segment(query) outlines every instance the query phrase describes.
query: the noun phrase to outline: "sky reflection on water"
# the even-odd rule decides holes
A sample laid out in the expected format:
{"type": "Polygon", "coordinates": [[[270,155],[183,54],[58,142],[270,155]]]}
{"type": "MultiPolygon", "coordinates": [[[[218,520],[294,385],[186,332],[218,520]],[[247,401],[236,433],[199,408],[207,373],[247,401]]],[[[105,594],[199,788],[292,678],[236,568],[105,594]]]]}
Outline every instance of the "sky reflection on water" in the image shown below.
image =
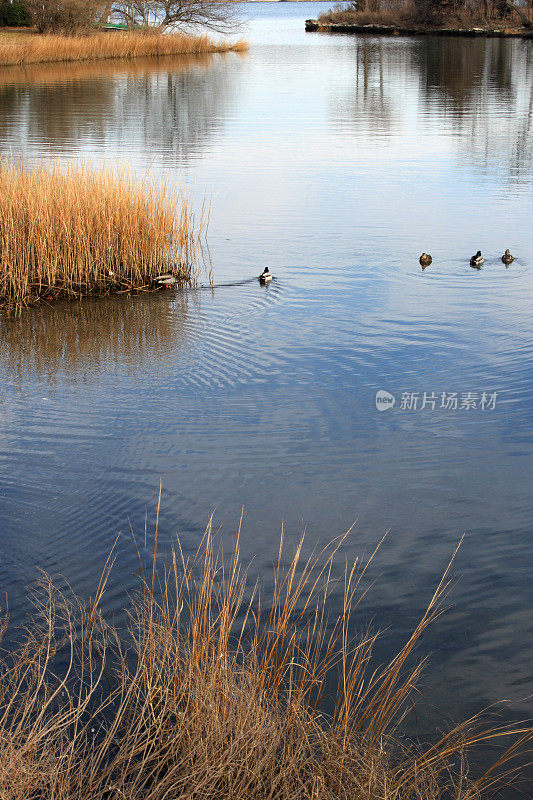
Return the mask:
{"type": "MultiPolygon", "coordinates": [[[[212,509],[229,537],[245,504],[243,556],[258,555],[254,569],[268,576],[283,519],[291,542],[306,526],[310,545],[339,534],[358,518],[348,555],[367,550],[390,528],[372,577],[380,580],[364,604],[365,619],[390,628],[379,654],[389,656],[419,616],[462,533],[468,535],[458,557],[454,607],[425,639],[434,656],[425,681],[436,703],[456,718],[502,696],[518,701],[531,693],[531,484],[532,450],[531,331],[533,176],[533,44],[516,40],[390,39],[305,35],[302,20],[317,13],[317,4],[257,4],[249,8],[250,54],[192,61],[89,65],[0,73],[0,153],[128,163],[140,174],[162,175],[172,187],[186,183],[197,204],[211,198],[210,248],[217,282],[253,277],[268,263],[277,280],[266,289],[253,282],[236,287],[34,310],[0,328],[0,484],[2,492],[2,586],[9,590],[15,617],[22,607],[21,586],[34,576],[35,564],[63,573],[88,592],[117,531],[143,530],[145,509],[153,513],[159,482],[163,481],[162,535],[167,544],[177,531],[192,549],[212,509]],[[399,399],[402,392],[499,392],[494,411],[400,410],[399,399]],[[399,397],[394,410],[378,414],[373,399],[381,387],[399,397]],[[488,259],[479,273],[468,266],[468,257],[480,247],[488,259]],[[432,252],[434,263],[423,273],[417,261],[421,250],[432,252]],[[508,270],[499,259],[506,246],[518,257],[508,270]]],[[[107,603],[111,610],[120,607],[136,559],[126,542],[107,603]]],[[[531,701],[521,701],[516,713],[531,713],[531,701]]]]}

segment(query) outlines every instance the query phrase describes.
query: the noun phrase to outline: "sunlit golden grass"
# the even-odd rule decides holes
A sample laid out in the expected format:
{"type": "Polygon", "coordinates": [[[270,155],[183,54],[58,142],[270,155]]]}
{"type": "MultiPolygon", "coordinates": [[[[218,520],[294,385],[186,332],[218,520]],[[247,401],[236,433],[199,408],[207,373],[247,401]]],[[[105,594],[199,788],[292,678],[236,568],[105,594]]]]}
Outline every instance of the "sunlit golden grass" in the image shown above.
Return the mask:
{"type": "Polygon", "coordinates": [[[215,42],[205,35],[198,36],[179,34],[170,34],[166,35],[130,32],[118,33],[113,32],[88,35],[39,35],[31,34],[0,38],[0,66],[11,66],[21,64],[123,58],[134,58],[144,56],[190,55],[201,55],[209,53],[243,52],[248,49],[247,43],[242,40],[235,42],[215,42]]]}
{"type": "Polygon", "coordinates": [[[80,166],[41,165],[30,167],[0,161],[0,306],[15,312],[36,301],[142,289],[149,287],[154,277],[171,269],[182,284],[194,282],[201,249],[201,235],[206,222],[202,217],[196,230],[193,213],[185,195],[171,197],[164,186],[148,181],[139,184],[126,172],[114,173],[102,167],[96,169],[80,166]]]}
{"type": "Polygon", "coordinates": [[[140,554],[141,585],[127,608],[128,631],[117,629],[99,610],[112,561],[107,564],[91,605],[57,588],[46,575],[33,593],[33,614],[20,643],[5,654],[0,670],[0,797],[24,800],[292,800],[479,800],[507,773],[510,761],[531,737],[531,728],[520,725],[486,730],[479,717],[469,719],[428,744],[399,745],[395,730],[414,694],[422,667],[412,656],[425,630],[439,616],[450,585],[447,571],[424,616],[396,657],[378,669],[370,665],[375,636],[370,633],[354,636],[354,622],[367,565],[356,563],[334,581],[336,544],[302,564],[300,543],[287,567],[282,544],[268,603],[247,585],[236,542],[230,561],[217,550],[210,525],[196,555],[186,559],[179,548],[165,571],[157,567],[157,529],[151,563],[140,554]],[[512,742],[489,771],[474,780],[467,775],[465,755],[472,744],[509,738],[512,742]],[[334,690],[327,705],[328,686],[334,690]]]}

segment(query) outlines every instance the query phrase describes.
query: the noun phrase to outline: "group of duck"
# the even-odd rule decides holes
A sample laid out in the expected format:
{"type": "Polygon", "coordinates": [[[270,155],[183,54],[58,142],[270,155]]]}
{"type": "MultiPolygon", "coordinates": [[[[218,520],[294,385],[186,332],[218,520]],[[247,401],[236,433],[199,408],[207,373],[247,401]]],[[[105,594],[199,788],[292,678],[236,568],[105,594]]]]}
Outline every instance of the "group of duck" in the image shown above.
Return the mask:
{"type": "MultiPolygon", "coordinates": [[[[177,277],[171,273],[167,273],[154,277],[154,283],[162,288],[169,288],[177,283],[177,277]]],[[[474,268],[480,269],[485,260],[480,250],[470,258],[470,266],[474,268]]],[[[260,284],[267,284],[272,281],[273,277],[267,266],[258,277],[260,284]]],[[[419,262],[423,270],[432,263],[432,256],[424,252],[419,258],[419,262]]],[[[502,262],[507,265],[511,264],[515,260],[508,248],[501,257],[502,262]]]]}
{"type": "MultiPolygon", "coordinates": [[[[485,260],[480,250],[470,258],[470,266],[474,268],[480,269],[485,260]]],[[[424,252],[420,257],[419,261],[423,270],[432,263],[432,256],[424,252]]],[[[514,260],[514,256],[510,252],[508,248],[501,257],[502,262],[507,265],[511,264],[514,260]]]]}

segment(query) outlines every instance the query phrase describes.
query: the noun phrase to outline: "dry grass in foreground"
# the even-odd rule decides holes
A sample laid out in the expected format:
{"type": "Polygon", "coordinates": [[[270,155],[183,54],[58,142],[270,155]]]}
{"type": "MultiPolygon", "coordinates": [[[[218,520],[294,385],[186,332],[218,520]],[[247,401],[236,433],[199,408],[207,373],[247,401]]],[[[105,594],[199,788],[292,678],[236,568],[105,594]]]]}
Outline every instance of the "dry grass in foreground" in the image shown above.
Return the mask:
{"type": "Polygon", "coordinates": [[[439,615],[450,583],[447,571],[419,625],[392,662],[373,672],[369,665],[375,636],[368,634],[352,640],[353,614],[358,605],[365,566],[355,565],[344,574],[344,600],[335,619],[327,619],[334,582],[331,577],[335,546],[301,564],[301,544],[287,569],[281,566],[284,557],[281,545],[270,604],[262,604],[257,590],[249,602],[237,546],[229,565],[215,548],[209,527],[196,555],[186,560],[179,549],[167,571],[156,568],[157,530],[152,563],[142,569],[140,588],[128,607],[129,629],[125,634],[105,620],[99,608],[111,564],[107,566],[91,606],[57,589],[47,576],[33,593],[34,613],[20,644],[4,657],[0,667],[0,797],[18,800],[309,800],[468,800],[483,798],[509,768],[509,761],[531,737],[530,727],[484,729],[479,717],[465,721],[429,746],[399,745],[394,731],[415,690],[422,666],[412,663],[412,652],[426,629],[439,615]],[[464,754],[470,745],[513,735],[513,743],[484,776],[471,781],[466,773],[464,754]],[[332,714],[321,711],[327,679],[337,676],[332,714]]]}
{"type": "Polygon", "coordinates": [[[198,36],[179,34],[167,34],[169,35],[130,32],[118,33],[114,32],[88,35],[39,35],[31,34],[0,38],[0,66],[11,66],[25,64],[124,58],[133,58],[145,56],[192,55],[228,52],[245,52],[248,48],[247,43],[241,40],[233,43],[227,42],[216,43],[206,36],[198,36]]]}
{"type": "Polygon", "coordinates": [[[206,222],[203,217],[196,230],[193,213],[185,196],[171,199],[164,186],[148,182],[138,183],[126,172],[115,174],[102,168],[95,169],[79,166],[40,165],[33,168],[0,160],[0,307],[18,313],[23,307],[44,299],[77,298],[90,294],[107,294],[118,291],[131,291],[149,287],[154,277],[171,269],[182,284],[193,282],[199,266],[202,232],[206,222]]]}

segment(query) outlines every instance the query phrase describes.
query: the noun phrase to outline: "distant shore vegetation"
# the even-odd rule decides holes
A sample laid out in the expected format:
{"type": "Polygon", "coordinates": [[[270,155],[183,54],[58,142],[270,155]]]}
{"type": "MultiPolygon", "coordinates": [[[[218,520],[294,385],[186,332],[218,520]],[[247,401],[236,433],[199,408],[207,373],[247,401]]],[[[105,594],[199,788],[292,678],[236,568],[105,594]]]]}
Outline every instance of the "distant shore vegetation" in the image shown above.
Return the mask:
{"type": "Polygon", "coordinates": [[[319,24],[364,25],[431,28],[450,27],[461,29],[476,27],[533,29],[533,2],[529,0],[525,3],[515,2],[511,0],[353,0],[353,2],[341,3],[318,17],[319,24]]]}
{"type": "Polygon", "coordinates": [[[98,59],[217,53],[230,51],[245,52],[249,46],[242,40],[230,42],[214,41],[205,34],[205,30],[219,33],[232,32],[237,25],[236,14],[237,3],[226,0],[160,0],[156,3],[137,0],[127,3],[105,3],[100,0],[16,0],[12,3],[7,0],[0,0],[0,27],[4,29],[0,37],[0,66],[98,59]],[[197,36],[191,32],[199,26],[203,33],[197,36]],[[21,29],[9,34],[13,28],[21,29]]]}
{"type": "Polygon", "coordinates": [[[232,0],[151,0],[111,0],[25,0],[0,0],[0,27],[18,27],[33,25],[39,33],[71,33],[89,30],[95,26],[113,26],[122,25],[127,28],[161,30],[185,26],[189,28],[197,25],[219,32],[233,30],[237,20],[237,3],[232,0]]]}

